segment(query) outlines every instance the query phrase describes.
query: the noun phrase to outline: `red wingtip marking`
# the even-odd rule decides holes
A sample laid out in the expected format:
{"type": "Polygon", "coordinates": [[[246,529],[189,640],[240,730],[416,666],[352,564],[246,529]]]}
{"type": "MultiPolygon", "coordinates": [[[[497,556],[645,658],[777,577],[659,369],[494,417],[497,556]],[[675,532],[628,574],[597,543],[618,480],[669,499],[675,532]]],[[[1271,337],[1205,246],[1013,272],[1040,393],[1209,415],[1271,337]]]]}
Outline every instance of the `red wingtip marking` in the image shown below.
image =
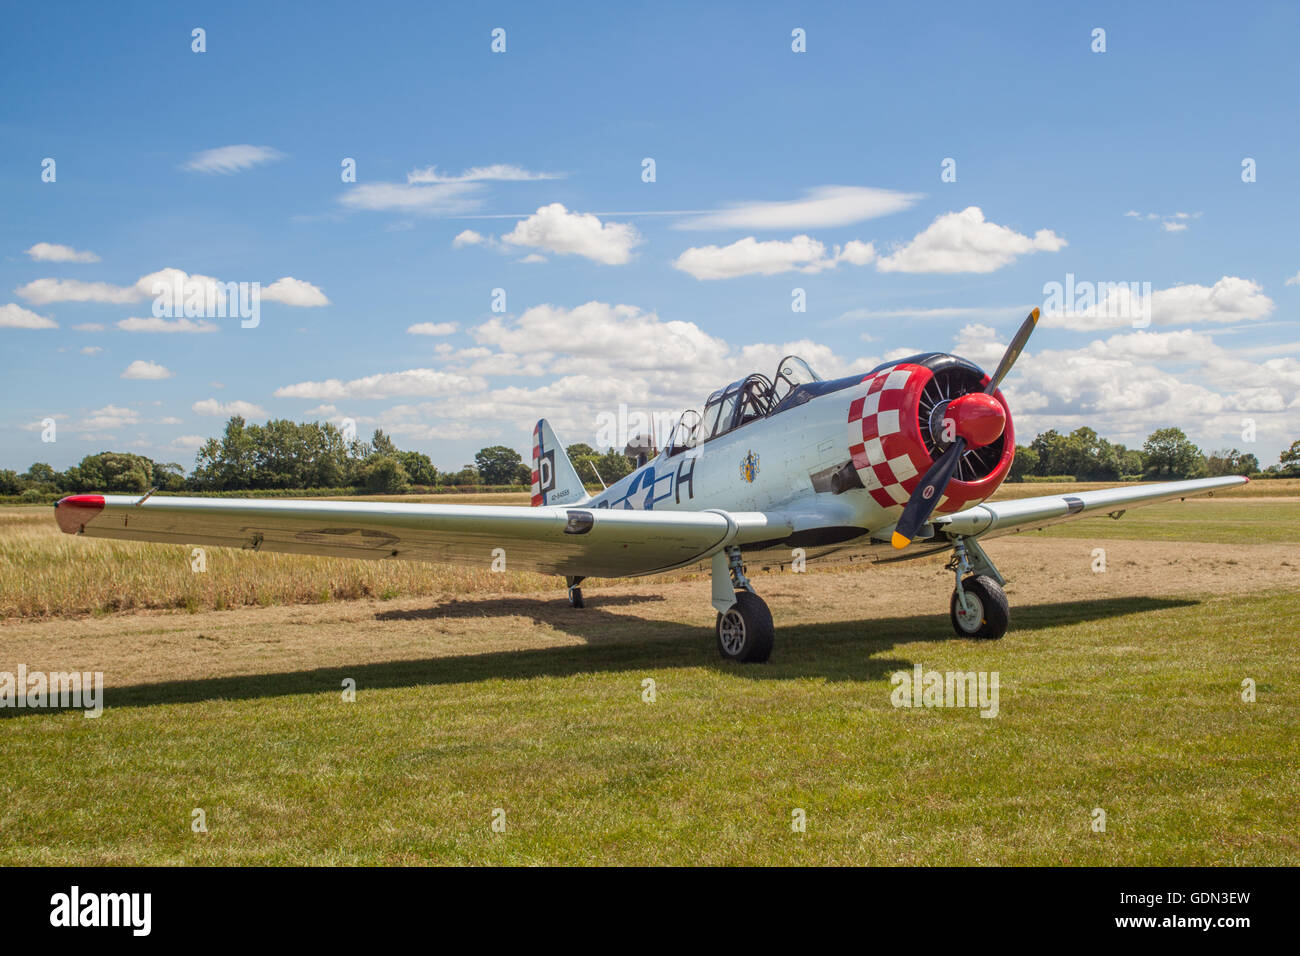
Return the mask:
{"type": "Polygon", "coordinates": [[[73,534],[78,533],[84,525],[96,516],[105,507],[105,498],[101,495],[88,494],[67,496],[57,502],[55,506],[57,524],[63,532],[73,534]]]}

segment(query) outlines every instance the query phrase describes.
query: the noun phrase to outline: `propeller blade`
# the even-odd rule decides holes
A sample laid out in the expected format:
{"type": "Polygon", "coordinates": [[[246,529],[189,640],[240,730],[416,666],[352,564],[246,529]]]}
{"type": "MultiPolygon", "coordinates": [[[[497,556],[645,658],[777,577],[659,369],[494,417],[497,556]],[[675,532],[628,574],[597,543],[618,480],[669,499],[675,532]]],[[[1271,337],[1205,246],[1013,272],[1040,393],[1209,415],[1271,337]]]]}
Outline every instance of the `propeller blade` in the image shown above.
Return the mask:
{"type": "Polygon", "coordinates": [[[899,549],[906,547],[926,522],[940,499],[965,450],[966,441],[958,436],[947,451],[931,465],[908,501],[892,535],[892,545],[899,549]]]}
{"type": "Polygon", "coordinates": [[[985,390],[986,394],[992,395],[997,389],[1017,359],[1035,328],[1040,316],[1040,311],[1036,306],[1026,319],[1007,348],[997,368],[985,390]]]}
{"type": "MultiPolygon", "coordinates": [[[[905,548],[929,518],[952,477],[966,448],[966,440],[959,435],[945,453],[932,463],[907,503],[892,535],[892,545],[899,549],[905,548]]],[[[1015,363],[1035,328],[1040,316],[1040,310],[1035,307],[1012,339],[985,389],[985,394],[992,395],[1015,363]]]]}

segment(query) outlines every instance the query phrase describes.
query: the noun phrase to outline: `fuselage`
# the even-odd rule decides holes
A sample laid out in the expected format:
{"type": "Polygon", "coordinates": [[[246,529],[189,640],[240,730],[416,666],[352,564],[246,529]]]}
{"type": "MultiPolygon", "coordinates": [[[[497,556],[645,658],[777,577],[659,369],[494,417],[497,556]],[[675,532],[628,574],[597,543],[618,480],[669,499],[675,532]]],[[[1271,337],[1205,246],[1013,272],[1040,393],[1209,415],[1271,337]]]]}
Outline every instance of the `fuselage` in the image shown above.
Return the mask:
{"type": "MultiPolygon", "coordinates": [[[[863,375],[799,386],[766,414],[684,448],[670,446],[586,503],[586,507],[644,510],[708,510],[779,512],[793,517],[795,543],[824,544],[880,531],[896,524],[903,506],[937,453],[943,402],[988,380],[973,364],[940,352],[889,362],[863,375]],[[934,398],[947,395],[937,406],[934,398]]],[[[948,514],[986,500],[1006,476],[1015,446],[1008,413],[1006,433],[976,460],[975,450],[966,479],[953,482],[935,510],[948,514]]]]}

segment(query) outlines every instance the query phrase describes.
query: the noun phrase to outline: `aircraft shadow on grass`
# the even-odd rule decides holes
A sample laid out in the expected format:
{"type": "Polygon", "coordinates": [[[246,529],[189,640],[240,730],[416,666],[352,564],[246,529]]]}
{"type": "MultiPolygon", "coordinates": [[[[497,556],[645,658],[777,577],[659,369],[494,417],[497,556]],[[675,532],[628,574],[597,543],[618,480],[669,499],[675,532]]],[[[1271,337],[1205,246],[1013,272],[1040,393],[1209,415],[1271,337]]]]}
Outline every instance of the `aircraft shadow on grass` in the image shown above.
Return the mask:
{"type": "MultiPolygon", "coordinates": [[[[713,632],[676,621],[636,620],[637,638],[613,637],[629,627],[628,617],[603,611],[600,606],[625,606],[664,600],[658,595],[591,596],[585,609],[577,610],[551,597],[457,600],[426,609],[377,613],[379,620],[525,617],[586,641],[584,645],[529,649],[371,663],[242,676],[204,678],[105,688],[105,708],[135,707],[339,692],[345,678],[355,679],[358,691],[476,682],[481,680],[571,676],[595,672],[634,672],[639,676],[676,667],[703,667],[727,671],[739,678],[780,679],[819,677],[836,681],[870,681],[913,666],[913,662],[882,654],[898,645],[918,642],[955,643],[946,613],[786,626],[774,660],[764,665],[737,665],[716,659],[713,632]]],[[[1040,629],[1195,605],[1192,599],[1127,597],[1017,607],[1005,643],[1040,629]]],[[[59,712],[51,707],[41,710],[0,708],[0,718],[31,717],[59,712]]]]}

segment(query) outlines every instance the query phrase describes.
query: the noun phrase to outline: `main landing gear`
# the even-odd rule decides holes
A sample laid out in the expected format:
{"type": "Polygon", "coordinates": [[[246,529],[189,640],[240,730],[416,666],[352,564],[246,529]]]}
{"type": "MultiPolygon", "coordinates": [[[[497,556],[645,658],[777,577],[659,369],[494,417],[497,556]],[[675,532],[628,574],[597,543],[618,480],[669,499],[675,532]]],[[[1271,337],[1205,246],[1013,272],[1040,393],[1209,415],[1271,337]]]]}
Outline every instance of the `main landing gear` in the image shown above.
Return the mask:
{"type": "Polygon", "coordinates": [[[956,582],[950,603],[950,615],[954,631],[959,637],[979,639],[999,639],[1005,634],[1009,620],[1009,603],[1003,587],[1005,581],[976,541],[957,537],[954,541],[953,555],[946,568],[955,573],[956,582]]]}
{"type": "Polygon", "coordinates": [[[766,604],[755,592],[744,572],[744,565],[740,549],[732,545],[712,558],[712,602],[718,613],[715,626],[719,652],[724,659],[745,663],[765,662],[769,659],[774,643],[774,627],[771,614],[766,604]]]}
{"type": "Polygon", "coordinates": [[[571,607],[578,609],[585,608],[582,592],[579,586],[584,579],[582,576],[571,576],[566,578],[566,582],[568,589],[568,599],[571,607]]]}

